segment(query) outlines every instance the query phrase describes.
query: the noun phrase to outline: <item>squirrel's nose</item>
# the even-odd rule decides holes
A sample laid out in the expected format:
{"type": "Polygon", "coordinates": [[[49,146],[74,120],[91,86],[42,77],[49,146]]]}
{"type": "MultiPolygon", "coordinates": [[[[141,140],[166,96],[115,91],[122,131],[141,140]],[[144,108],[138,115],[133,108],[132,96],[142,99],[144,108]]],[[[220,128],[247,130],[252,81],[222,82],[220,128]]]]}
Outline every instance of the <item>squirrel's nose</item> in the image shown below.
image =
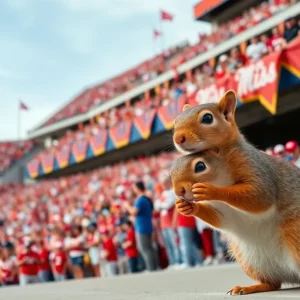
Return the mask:
{"type": "Polygon", "coordinates": [[[176,136],[175,137],[175,142],[178,144],[183,144],[186,140],[184,135],[178,135],[176,136]]]}

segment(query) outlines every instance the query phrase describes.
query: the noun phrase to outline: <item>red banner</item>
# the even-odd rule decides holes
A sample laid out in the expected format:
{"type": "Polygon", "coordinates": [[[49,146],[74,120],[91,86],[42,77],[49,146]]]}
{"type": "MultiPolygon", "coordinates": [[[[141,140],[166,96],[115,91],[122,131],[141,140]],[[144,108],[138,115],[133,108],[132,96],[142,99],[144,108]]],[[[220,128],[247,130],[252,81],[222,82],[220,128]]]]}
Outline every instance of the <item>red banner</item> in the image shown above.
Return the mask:
{"type": "Polygon", "coordinates": [[[230,85],[229,80],[230,82],[230,77],[226,77],[226,78],[219,80],[215,83],[205,88],[199,90],[194,93],[189,99],[189,104],[193,106],[208,103],[217,103],[228,89],[230,85]]]}
{"type": "Polygon", "coordinates": [[[106,145],[108,134],[106,130],[103,130],[99,132],[94,136],[90,138],[90,145],[92,149],[94,155],[96,156],[100,155],[104,153],[106,148],[106,145]]]}
{"type": "Polygon", "coordinates": [[[53,154],[49,153],[46,153],[41,155],[41,163],[43,168],[44,174],[47,174],[53,171],[54,165],[54,158],[53,154]]]}
{"type": "Polygon", "coordinates": [[[88,143],[86,139],[81,139],[83,140],[79,140],[75,141],[72,147],[72,152],[76,162],[78,163],[84,160],[85,160],[86,156],[87,149],[88,143]]]}
{"type": "Polygon", "coordinates": [[[180,98],[171,102],[166,106],[163,106],[158,109],[158,113],[157,114],[164,126],[167,130],[171,129],[173,126],[174,119],[182,112],[183,107],[185,103],[185,98],[183,97],[180,98]]]}
{"type": "Polygon", "coordinates": [[[275,52],[267,56],[257,62],[249,64],[237,70],[237,72],[222,79],[204,89],[200,89],[191,96],[188,102],[192,105],[197,105],[212,102],[218,102],[226,90],[232,89],[236,91],[240,101],[243,102],[248,102],[258,100],[270,113],[275,114],[277,106],[277,93],[278,87],[279,71],[281,52],[275,52]]]}
{"type": "Polygon", "coordinates": [[[64,168],[68,166],[69,162],[70,150],[69,146],[64,146],[61,150],[57,151],[56,156],[58,164],[60,168],[64,168]]]}
{"type": "Polygon", "coordinates": [[[39,174],[39,170],[40,160],[37,158],[36,158],[31,161],[27,163],[27,169],[29,174],[31,178],[36,178],[39,174]]]}
{"type": "Polygon", "coordinates": [[[125,146],[129,144],[131,131],[132,125],[132,121],[123,121],[118,125],[110,129],[109,132],[111,138],[116,148],[120,148],[125,146]]]}
{"type": "Polygon", "coordinates": [[[296,39],[295,41],[291,42],[283,53],[281,61],[281,65],[298,78],[300,78],[300,61],[299,57],[300,53],[300,40],[296,39]]]}
{"type": "Polygon", "coordinates": [[[142,115],[134,118],[134,124],[138,132],[139,132],[143,139],[148,139],[151,133],[151,129],[156,112],[154,109],[142,113],[144,114],[142,115]]]}

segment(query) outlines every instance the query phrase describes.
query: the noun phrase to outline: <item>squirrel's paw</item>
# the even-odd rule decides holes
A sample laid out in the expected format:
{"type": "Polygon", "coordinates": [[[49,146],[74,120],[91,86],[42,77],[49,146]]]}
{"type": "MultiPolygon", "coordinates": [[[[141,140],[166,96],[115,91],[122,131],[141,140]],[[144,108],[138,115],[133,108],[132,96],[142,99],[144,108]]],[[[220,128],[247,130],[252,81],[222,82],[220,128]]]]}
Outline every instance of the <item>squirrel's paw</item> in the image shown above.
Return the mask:
{"type": "Polygon", "coordinates": [[[245,295],[253,293],[263,292],[274,291],[279,289],[281,285],[282,284],[276,284],[260,283],[260,284],[244,287],[237,286],[227,292],[227,294],[232,295],[245,295]]]}
{"type": "Polygon", "coordinates": [[[204,183],[195,183],[192,188],[193,196],[195,200],[220,200],[218,190],[219,188],[214,186],[210,184],[204,183]]]}
{"type": "Polygon", "coordinates": [[[176,207],[179,213],[180,213],[187,216],[193,215],[195,208],[194,204],[181,199],[176,201],[176,207]]]}

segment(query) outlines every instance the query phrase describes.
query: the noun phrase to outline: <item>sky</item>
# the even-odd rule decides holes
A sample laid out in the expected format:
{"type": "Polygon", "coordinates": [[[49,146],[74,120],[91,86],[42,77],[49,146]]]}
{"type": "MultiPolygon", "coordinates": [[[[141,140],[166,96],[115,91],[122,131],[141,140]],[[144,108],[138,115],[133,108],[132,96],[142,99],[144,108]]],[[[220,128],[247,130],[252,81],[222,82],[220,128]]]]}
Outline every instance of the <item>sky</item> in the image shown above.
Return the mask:
{"type": "Polygon", "coordinates": [[[207,32],[210,28],[208,24],[193,20],[193,7],[199,0],[54,0],[0,0],[0,118],[2,125],[0,129],[0,140],[15,140],[18,136],[18,113],[19,101],[23,102],[29,107],[29,111],[20,112],[21,132],[21,137],[26,138],[28,130],[32,128],[44,120],[87,87],[100,82],[132,67],[160,52],[163,47],[173,46],[186,40],[195,43],[200,32],[207,32]],[[171,23],[163,22],[164,39],[153,42],[153,28],[160,29],[159,14],[160,8],[174,14],[174,21],[171,23]]]}

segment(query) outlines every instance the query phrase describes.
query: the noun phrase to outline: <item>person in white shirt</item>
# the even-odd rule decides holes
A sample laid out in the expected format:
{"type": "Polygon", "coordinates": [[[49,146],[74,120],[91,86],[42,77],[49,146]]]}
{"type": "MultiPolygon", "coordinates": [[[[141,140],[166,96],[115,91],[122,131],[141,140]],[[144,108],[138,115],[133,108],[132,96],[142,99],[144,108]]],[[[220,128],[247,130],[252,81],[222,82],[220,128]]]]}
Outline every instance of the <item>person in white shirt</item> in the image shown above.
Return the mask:
{"type": "Polygon", "coordinates": [[[266,44],[260,41],[259,41],[258,37],[253,37],[251,40],[251,42],[248,46],[246,50],[246,55],[251,61],[255,62],[262,58],[268,51],[266,44]]]}

